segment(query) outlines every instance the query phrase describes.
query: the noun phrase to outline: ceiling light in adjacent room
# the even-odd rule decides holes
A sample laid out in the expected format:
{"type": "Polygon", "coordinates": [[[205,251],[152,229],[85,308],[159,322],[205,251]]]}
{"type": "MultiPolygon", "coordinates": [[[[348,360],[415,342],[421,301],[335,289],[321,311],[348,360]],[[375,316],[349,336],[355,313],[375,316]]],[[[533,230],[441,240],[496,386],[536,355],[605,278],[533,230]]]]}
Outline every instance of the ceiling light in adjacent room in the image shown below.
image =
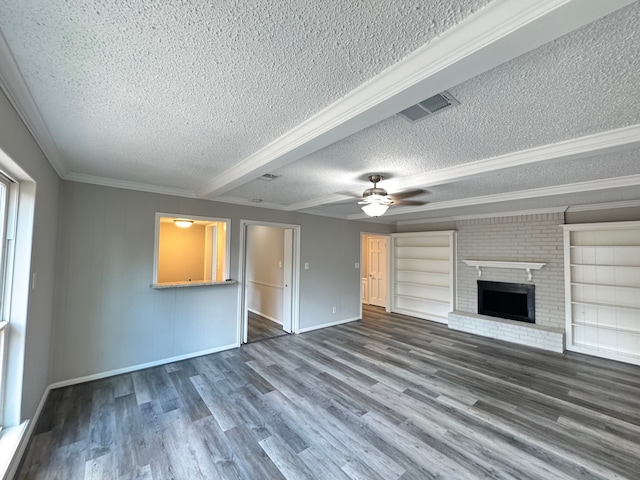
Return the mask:
{"type": "Polygon", "coordinates": [[[176,226],[180,228],[187,228],[191,227],[194,222],[193,220],[179,219],[175,219],[173,220],[176,226]]]}

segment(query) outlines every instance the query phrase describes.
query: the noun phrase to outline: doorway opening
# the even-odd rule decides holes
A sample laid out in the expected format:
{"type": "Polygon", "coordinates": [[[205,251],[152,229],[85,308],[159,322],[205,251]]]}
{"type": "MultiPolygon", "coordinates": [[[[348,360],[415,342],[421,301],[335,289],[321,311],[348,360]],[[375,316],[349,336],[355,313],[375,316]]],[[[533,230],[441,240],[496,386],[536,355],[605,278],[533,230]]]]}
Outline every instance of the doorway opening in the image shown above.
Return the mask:
{"type": "Polygon", "coordinates": [[[362,304],[382,307],[389,311],[389,236],[363,233],[361,236],[361,296],[362,304]]]}
{"type": "Polygon", "coordinates": [[[240,343],[249,343],[292,333],[297,333],[299,329],[299,250],[300,226],[294,225],[241,220],[241,231],[240,272],[241,278],[240,311],[238,338],[240,343]]]}

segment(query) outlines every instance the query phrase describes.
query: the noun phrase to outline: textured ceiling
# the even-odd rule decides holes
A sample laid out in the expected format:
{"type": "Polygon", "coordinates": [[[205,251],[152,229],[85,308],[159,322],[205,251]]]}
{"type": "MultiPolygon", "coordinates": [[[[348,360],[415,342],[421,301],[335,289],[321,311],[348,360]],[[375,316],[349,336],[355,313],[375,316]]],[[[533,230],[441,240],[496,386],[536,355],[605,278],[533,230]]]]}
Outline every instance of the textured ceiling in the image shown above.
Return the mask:
{"type": "MultiPolygon", "coordinates": [[[[365,7],[355,1],[311,2],[231,1],[189,2],[174,0],[147,2],[37,0],[19,1],[0,0],[0,30],[20,75],[52,140],[62,178],[171,190],[197,192],[205,182],[225,174],[330,105],[343,101],[356,89],[375,81],[387,68],[404,63],[416,49],[426,49],[452,31],[501,4],[519,4],[513,0],[371,0],[365,7]]],[[[367,173],[383,173],[391,193],[406,188],[424,188],[430,210],[391,214],[376,221],[390,221],[519,209],[519,202],[499,202],[438,210],[430,206],[457,200],[640,174],[640,149],[633,142],[614,151],[597,151],[574,158],[535,162],[525,166],[509,165],[468,178],[464,166],[486,159],[640,124],[640,1],[610,14],[518,56],[475,76],[452,74],[446,87],[461,105],[413,125],[394,115],[327,145],[270,171],[283,176],[272,183],[248,179],[219,198],[224,201],[247,202],[260,198],[263,206],[299,208],[308,213],[344,217],[361,212],[353,199],[332,204],[347,195],[358,195],[368,186],[367,173]],[[415,183],[418,176],[458,168],[446,181],[415,183]]],[[[637,187],[541,196],[521,202],[531,208],[640,199],[637,187]]],[[[2,87],[11,90],[7,64],[0,63],[2,87]]],[[[17,94],[11,97],[24,118],[25,97],[17,94]]],[[[36,123],[25,119],[37,138],[46,137],[36,123]]],[[[553,13],[555,22],[562,23],[562,13],[553,13]]]]}
{"type": "Polygon", "coordinates": [[[310,2],[285,2],[278,6],[268,0],[245,2],[232,1],[190,2],[179,0],[146,2],[34,0],[22,2],[4,1],[0,10],[0,27],[29,88],[64,159],[67,171],[138,182],[188,188],[230,167],[455,24],[485,4],[489,0],[369,1],[366,8],[354,1],[310,2]]]}
{"type": "MultiPolygon", "coordinates": [[[[228,195],[243,198],[259,198],[276,203],[295,203],[342,191],[357,193],[366,188],[363,174],[381,172],[392,178],[405,177],[583,136],[640,122],[640,3],[600,21],[596,22],[462,84],[448,89],[461,105],[413,125],[396,115],[275,172],[283,177],[271,183],[255,181],[232,191],[228,195]],[[333,178],[335,183],[321,183],[318,188],[308,188],[309,180],[318,177],[333,178]]],[[[469,183],[459,188],[465,197],[478,195],[469,183]]],[[[604,163],[601,170],[611,168],[620,175],[628,174],[621,167],[604,163]]],[[[546,167],[538,171],[542,183],[556,177],[547,175],[546,167]]],[[[528,172],[534,179],[538,170],[531,167],[528,172]]],[[[640,164],[640,156],[635,152],[636,163],[640,164]]],[[[564,176],[571,176],[573,170],[569,169],[564,176]]],[[[502,174],[508,184],[510,176],[502,174]]]]}

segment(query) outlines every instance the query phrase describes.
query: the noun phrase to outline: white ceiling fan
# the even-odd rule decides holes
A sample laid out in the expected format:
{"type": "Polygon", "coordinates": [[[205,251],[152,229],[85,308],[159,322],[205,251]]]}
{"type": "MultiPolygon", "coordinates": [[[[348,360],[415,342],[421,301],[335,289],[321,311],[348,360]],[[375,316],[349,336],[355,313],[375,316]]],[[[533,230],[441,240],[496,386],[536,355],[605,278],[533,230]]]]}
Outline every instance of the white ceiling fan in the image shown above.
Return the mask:
{"type": "Polygon", "coordinates": [[[424,205],[425,202],[403,200],[406,198],[423,193],[425,193],[421,190],[414,190],[398,193],[393,195],[389,195],[386,190],[377,186],[377,183],[381,181],[384,177],[378,174],[373,174],[368,176],[369,181],[373,182],[373,187],[367,189],[363,192],[361,200],[358,203],[367,216],[378,217],[382,215],[386,212],[390,205],[424,205]]]}

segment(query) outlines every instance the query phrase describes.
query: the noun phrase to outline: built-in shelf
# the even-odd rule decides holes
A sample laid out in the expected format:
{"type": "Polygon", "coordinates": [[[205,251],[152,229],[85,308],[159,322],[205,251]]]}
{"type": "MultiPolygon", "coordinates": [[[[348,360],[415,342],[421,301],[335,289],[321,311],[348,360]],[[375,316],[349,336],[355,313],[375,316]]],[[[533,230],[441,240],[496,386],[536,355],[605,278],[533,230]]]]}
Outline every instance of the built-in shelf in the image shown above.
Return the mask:
{"type": "Polygon", "coordinates": [[[598,302],[594,301],[592,302],[584,301],[572,300],[571,304],[592,306],[618,309],[629,310],[633,311],[640,312],[640,307],[631,306],[619,304],[614,304],[598,302]]]}
{"type": "Polygon", "coordinates": [[[463,260],[463,262],[469,266],[477,268],[478,273],[478,277],[482,277],[482,268],[486,267],[490,268],[519,269],[526,270],[527,274],[527,278],[530,283],[532,280],[532,275],[531,270],[538,270],[545,266],[547,263],[524,262],[504,261],[482,260],[463,260]]]}
{"type": "Polygon", "coordinates": [[[450,301],[444,301],[430,298],[426,297],[421,297],[409,295],[400,294],[396,294],[397,298],[398,297],[406,298],[416,300],[423,302],[428,302],[441,305],[449,305],[450,301]]]}
{"type": "Polygon", "coordinates": [[[622,334],[640,335],[640,331],[628,329],[620,328],[616,326],[612,326],[597,324],[593,324],[577,322],[573,321],[573,326],[592,328],[594,329],[611,331],[622,334]]]}
{"type": "Polygon", "coordinates": [[[392,311],[404,314],[446,323],[448,312],[454,311],[455,285],[454,279],[455,265],[455,231],[438,232],[419,232],[392,234],[393,251],[392,260],[392,311]]]}
{"type": "Polygon", "coordinates": [[[155,284],[151,284],[150,287],[154,289],[182,288],[196,287],[209,286],[215,286],[235,284],[238,283],[234,280],[228,280],[221,282],[183,282],[169,283],[155,284]]]}
{"type": "Polygon", "coordinates": [[[631,363],[640,364],[640,300],[640,222],[607,222],[596,224],[563,225],[565,254],[565,282],[567,349],[631,363]]]}

